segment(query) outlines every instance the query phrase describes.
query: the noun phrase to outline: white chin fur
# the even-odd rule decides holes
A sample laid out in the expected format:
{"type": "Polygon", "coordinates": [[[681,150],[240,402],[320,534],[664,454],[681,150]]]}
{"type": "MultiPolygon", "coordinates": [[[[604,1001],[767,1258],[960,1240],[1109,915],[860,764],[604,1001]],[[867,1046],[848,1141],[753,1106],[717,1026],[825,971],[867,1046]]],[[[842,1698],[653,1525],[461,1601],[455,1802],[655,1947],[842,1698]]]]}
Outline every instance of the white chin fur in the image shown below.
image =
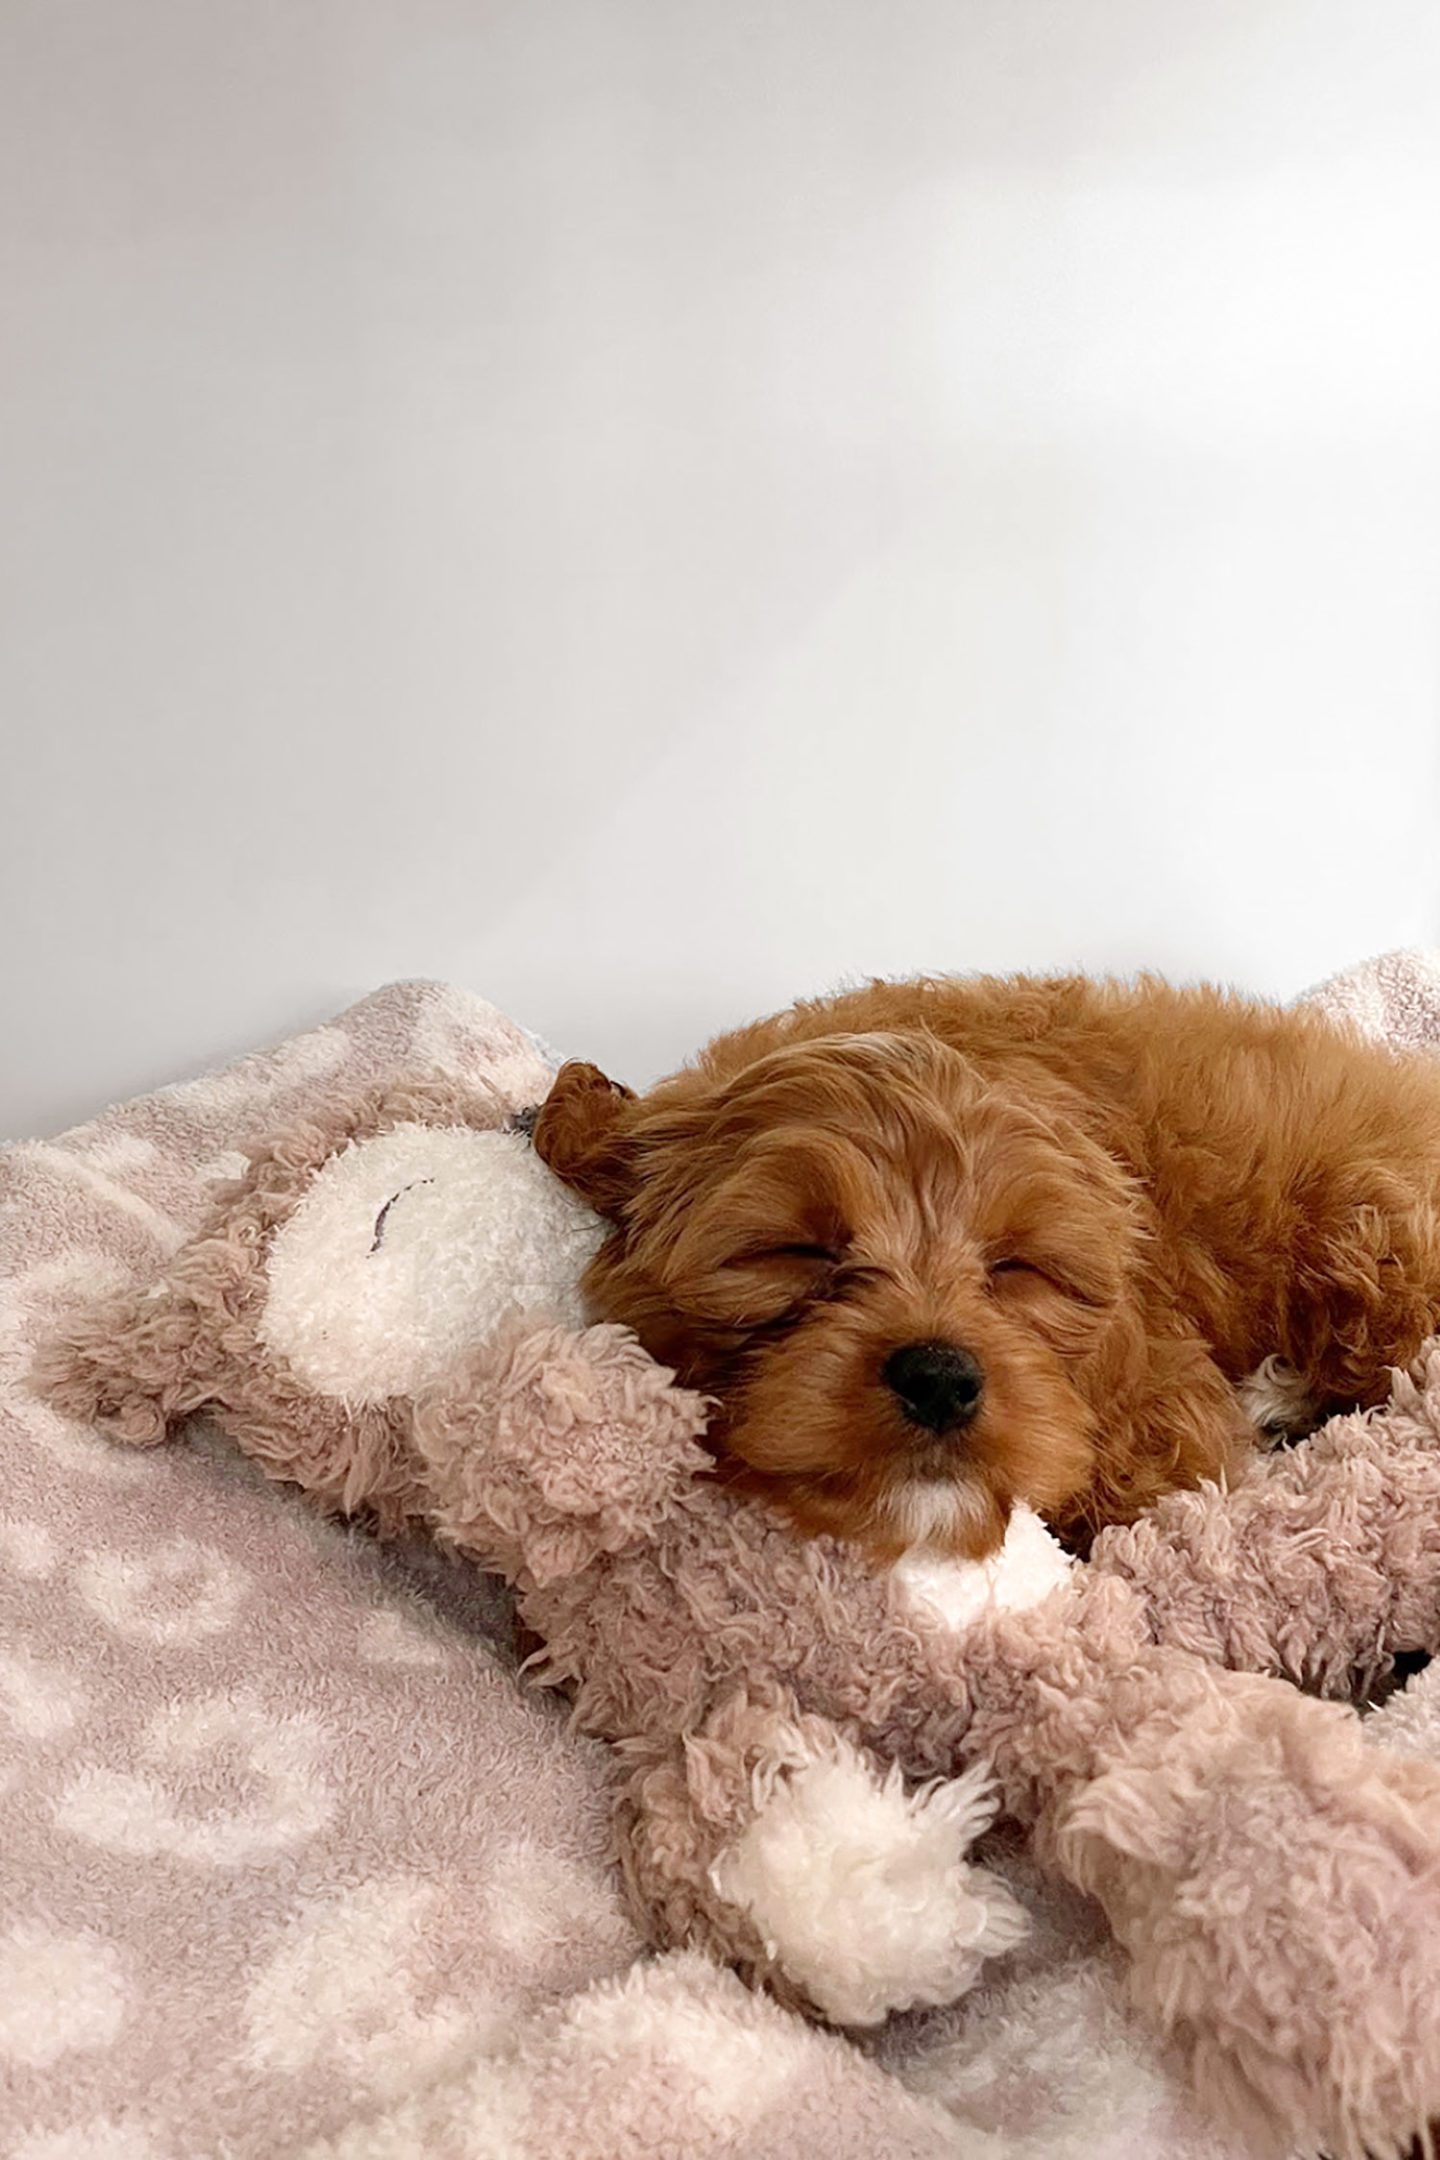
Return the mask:
{"type": "Polygon", "coordinates": [[[885,1501],[890,1521],[907,1548],[928,1547],[951,1552],[967,1530],[977,1528],[985,1520],[986,1506],[980,1494],[961,1480],[910,1477],[893,1488],[885,1501]]]}
{"type": "Polygon", "coordinates": [[[990,1611],[1026,1611],[1067,1580],[1074,1563],[1033,1510],[1022,1504],[1013,1508],[1000,1550],[981,1561],[958,1560],[922,1550],[908,1551],[892,1569],[892,1579],[904,1601],[952,1629],[962,1629],[990,1611]]]}
{"type": "Polygon", "coordinates": [[[720,1894],[750,1915],[773,1957],[833,2023],[858,2026],[878,2023],[893,2011],[952,2001],[972,1985],[985,1959],[1014,1946],[1027,1930],[1025,1915],[994,1876],[965,1862],[969,1846],[994,1816],[993,1790],[982,1765],[958,1779],[908,1791],[896,1765],[882,1774],[838,1734],[833,1753],[811,1758],[778,1784],[745,1833],[714,1865],[711,1878],[720,1894]]]}

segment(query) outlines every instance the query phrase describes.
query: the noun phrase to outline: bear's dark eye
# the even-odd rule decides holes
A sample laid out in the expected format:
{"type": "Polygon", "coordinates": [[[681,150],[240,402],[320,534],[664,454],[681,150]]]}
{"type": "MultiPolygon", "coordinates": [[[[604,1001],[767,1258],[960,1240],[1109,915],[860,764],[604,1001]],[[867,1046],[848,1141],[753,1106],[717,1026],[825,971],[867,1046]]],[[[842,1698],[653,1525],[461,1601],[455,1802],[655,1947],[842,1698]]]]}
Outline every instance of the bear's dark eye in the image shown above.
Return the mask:
{"type": "Polygon", "coordinates": [[[820,1264],[833,1265],[838,1264],[839,1255],[830,1248],[817,1244],[796,1243],[773,1248],[764,1257],[793,1259],[820,1264]]]}

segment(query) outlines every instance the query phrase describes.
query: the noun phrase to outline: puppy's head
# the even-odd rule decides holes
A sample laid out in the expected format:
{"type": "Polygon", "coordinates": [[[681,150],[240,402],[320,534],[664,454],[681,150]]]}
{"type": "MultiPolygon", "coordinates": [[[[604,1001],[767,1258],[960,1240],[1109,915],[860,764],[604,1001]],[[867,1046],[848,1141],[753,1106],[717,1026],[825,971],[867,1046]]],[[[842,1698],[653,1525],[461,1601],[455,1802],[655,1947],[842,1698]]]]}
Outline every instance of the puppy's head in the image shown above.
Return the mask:
{"type": "Polygon", "coordinates": [[[801,1528],[850,1537],[884,1560],[917,1543],[976,1558],[999,1545],[1011,1505],[1022,1498],[1059,1525],[1080,1513],[1093,1470],[1094,1411],[1086,1382],[1124,1301],[1135,1235],[1133,1191],[1118,1166],[1071,1122],[987,1084],[965,1059],[930,1036],[842,1035],[784,1045],[725,1079],[691,1069],[639,1099],[585,1064],[564,1067],[536,1123],[538,1152],[614,1226],[585,1279],[592,1310],[632,1326],[650,1352],[720,1404],[710,1436],[731,1476],[783,1506],[801,1528]]]}

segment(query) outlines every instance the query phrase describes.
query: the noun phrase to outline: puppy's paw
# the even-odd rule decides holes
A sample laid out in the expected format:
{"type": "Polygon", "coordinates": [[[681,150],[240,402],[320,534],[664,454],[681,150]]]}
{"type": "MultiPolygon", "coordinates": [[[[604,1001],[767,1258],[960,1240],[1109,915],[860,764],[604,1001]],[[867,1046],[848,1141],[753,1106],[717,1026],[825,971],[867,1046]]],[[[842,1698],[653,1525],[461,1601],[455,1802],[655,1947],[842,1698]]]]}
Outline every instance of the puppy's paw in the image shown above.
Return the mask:
{"type": "Polygon", "coordinates": [[[1236,1386],[1237,1396],[1245,1416],[1261,1435],[1273,1441],[1304,1435],[1313,1428],[1320,1410],[1303,1375],[1277,1354],[1270,1355],[1236,1386]]]}

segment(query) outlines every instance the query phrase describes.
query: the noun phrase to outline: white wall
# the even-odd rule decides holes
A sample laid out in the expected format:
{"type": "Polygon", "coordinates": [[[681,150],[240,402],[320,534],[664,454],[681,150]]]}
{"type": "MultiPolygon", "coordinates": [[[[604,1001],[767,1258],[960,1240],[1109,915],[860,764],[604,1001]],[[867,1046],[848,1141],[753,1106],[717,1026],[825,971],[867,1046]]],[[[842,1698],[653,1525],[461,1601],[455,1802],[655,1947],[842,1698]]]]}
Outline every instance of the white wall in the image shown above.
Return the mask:
{"type": "Polygon", "coordinates": [[[0,990],[8,1026],[0,1130],[43,1129],[319,1016],[397,972],[452,976],[633,1080],[665,1067],[720,1023],[863,970],[1151,963],[1285,992],[1369,948],[1440,937],[1440,636],[1440,9],[1433,0],[336,0],[332,0],[5,0],[0,10],[0,700],[7,763],[0,990]]]}

